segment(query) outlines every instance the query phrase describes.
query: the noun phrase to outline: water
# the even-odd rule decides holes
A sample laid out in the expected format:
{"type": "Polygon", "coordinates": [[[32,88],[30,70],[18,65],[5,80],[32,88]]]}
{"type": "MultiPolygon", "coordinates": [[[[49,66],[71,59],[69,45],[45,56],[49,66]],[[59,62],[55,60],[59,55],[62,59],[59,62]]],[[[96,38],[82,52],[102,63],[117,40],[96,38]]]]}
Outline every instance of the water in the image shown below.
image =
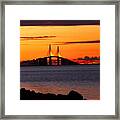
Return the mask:
{"type": "Polygon", "coordinates": [[[74,90],[78,92],[84,96],[85,98],[93,100],[96,99],[100,99],[100,65],[74,65],[70,66],[37,66],[21,67],[20,70],[20,75],[21,87],[25,87],[27,89],[36,90],[34,91],[45,93],[65,94],[67,94],[69,91],[74,90]]]}

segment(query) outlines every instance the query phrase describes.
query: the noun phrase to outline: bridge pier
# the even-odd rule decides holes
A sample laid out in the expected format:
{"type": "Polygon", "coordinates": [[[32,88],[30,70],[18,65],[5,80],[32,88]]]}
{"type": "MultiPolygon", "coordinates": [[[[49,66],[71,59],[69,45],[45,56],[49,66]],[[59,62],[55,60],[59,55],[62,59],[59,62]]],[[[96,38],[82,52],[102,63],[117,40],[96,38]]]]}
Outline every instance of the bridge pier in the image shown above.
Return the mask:
{"type": "Polygon", "coordinates": [[[51,60],[52,56],[50,56],[49,59],[49,65],[52,65],[52,58],[51,60]]]}
{"type": "Polygon", "coordinates": [[[59,65],[59,55],[57,58],[57,65],[59,65]]]}

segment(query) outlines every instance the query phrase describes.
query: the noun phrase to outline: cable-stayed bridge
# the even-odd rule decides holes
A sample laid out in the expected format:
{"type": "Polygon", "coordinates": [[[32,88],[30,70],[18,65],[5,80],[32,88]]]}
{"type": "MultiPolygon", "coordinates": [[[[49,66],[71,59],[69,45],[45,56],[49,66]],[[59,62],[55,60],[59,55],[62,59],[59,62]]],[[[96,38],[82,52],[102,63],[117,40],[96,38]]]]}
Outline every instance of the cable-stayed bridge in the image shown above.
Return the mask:
{"type": "Polygon", "coordinates": [[[52,48],[50,44],[49,46],[49,50],[48,51],[49,55],[45,57],[41,58],[34,59],[32,60],[23,61],[19,64],[22,66],[50,66],[57,65],[55,66],[66,65],[78,65],[78,63],[72,61],[63,57],[60,55],[60,50],[58,45],[57,48],[57,54],[55,55],[52,54],[52,48]]]}

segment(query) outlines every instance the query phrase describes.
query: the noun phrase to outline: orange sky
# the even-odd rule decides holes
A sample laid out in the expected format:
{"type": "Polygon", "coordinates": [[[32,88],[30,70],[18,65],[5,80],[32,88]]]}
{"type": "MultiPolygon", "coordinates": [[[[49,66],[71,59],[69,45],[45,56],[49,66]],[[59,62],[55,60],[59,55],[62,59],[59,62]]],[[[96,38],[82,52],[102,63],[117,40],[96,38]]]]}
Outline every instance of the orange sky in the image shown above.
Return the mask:
{"type": "Polygon", "coordinates": [[[60,48],[60,52],[61,56],[66,58],[73,59],[86,56],[100,56],[100,43],[89,43],[89,41],[99,41],[100,39],[100,26],[98,25],[79,25],[75,26],[20,26],[20,59],[21,61],[25,60],[29,60],[37,58],[42,57],[48,56],[48,47],[50,43],[52,46],[52,53],[55,54],[56,54],[57,50],[57,46],[61,47],[60,48]],[[84,42],[85,43],[82,43],[80,42],[84,42]]]}

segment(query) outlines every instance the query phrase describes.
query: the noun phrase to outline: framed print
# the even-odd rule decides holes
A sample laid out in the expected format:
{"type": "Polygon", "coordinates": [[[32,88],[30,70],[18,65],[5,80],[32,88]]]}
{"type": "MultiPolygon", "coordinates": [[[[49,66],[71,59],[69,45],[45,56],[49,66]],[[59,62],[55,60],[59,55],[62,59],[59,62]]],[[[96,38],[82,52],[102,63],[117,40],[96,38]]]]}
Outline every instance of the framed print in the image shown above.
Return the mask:
{"type": "Polygon", "coordinates": [[[119,1],[109,1],[104,1],[16,1],[2,2],[2,7],[1,18],[2,22],[1,27],[1,46],[2,50],[1,61],[1,101],[1,118],[16,119],[66,119],[101,119],[119,119],[119,79],[118,75],[119,39],[119,1]]]}

